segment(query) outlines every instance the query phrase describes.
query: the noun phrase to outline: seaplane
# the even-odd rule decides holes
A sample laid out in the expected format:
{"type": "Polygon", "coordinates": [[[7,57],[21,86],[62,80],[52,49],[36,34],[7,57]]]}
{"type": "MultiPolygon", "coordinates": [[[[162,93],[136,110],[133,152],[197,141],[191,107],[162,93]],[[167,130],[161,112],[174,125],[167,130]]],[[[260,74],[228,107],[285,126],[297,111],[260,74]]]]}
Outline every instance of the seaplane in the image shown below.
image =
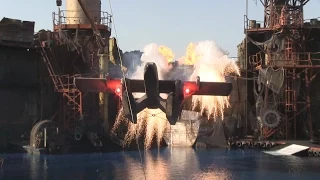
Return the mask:
{"type": "Polygon", "coordinates": [[[232,84],[225,82],[201,82],[199,75],[196,79],[196,81],[166,80],[159,80],[157,67],[154,62],[146,62],[144,70],[143,80],[124,78],[120,79],[104,78],[93,78],[77,77],[73,80],[75,85],[80,92],[110,93],[114,93],[121,98],[125,116],[133,123],[137,124],[137,114],[146,108],[151,109],[159,109],[165,113],[168,120],[171,125],[175,125],[181,115],[183,102],[194,95],[213,96],[229,96],[232,90],[232,84]],[[134,98],[133,93],[145,93],[141,98],[134,98]],[[160,93],[164,93],[168,95],[165,99],[160,96],[160,93]]]}

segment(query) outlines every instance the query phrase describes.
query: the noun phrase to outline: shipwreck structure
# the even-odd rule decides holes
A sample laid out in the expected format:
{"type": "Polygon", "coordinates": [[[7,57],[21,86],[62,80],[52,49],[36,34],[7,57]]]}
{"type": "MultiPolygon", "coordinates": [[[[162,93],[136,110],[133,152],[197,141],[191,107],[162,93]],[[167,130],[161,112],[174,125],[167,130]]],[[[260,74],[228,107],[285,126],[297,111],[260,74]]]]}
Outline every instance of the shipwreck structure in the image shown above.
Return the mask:
{"type": "Polygon", "coordinates": [[[246,112],[250,126],[248,132],[255,133],[262,139],[285,139],[289,140],[306,139],[306,140],[315,139],[320,128],[319,113],[317,109],[319,105],[318,88],[320,65],[319,29],[320,25],[318,19],[304,20],[303,11],[304,6],[308,3],[308,0],[265,0],[261,2],[264,7],[264,22],[254,21],[245,16],[245,28],[246,38],[238,47],[239,64],[241,69],[247,76],[247,86],[248,100],[246,112]]]}
{"type": "Polygon", "coordinates": [[[33,47],[33,43],[34,27],[35,23],[31,21],[23,21],[4,17],[0,22],[0,60],[1,64],[0,77],[0,94],[1,100],[0,105],[1,109],[0,112],[1,116],[0,121],[0,149],[7,149],[7,142],[18,139],[25,140],[29,136],[25,132],[32,127],[40,114],[40,102],[39,104],[40,95],[39,91],[40,73],[37,67],[40,59],[36,51],[33,47]]]}
{"type": "Polygon", "coordinates": [[[108,136],[109,123],[109,119],[115,119],[117,108],[117,97],[109,93],[81,93],[75,86],[73,81],[75,77],[94,77],[119,76],[121,68],[116,62],[119,56],[115,38],[111,38],[111,15],[106,12],[102,12],[100,0],[91,1],[85,0],[65,0],[65,10],[61,10],[62,0],[56,0],[58,11],[53,13],[53,31],[41,30],[35,34],[34,29],[35,22],[23,21],[7,18],[3,18],[0,22],[0,59],[3,64],[0,79],[2,103],[2,118],[0,122],[2,126],[0,146],[7,149],[7,145],[21,148],[23,145],[28,152],[44,152],[50,146],[50,150],[76,151],[85,149],[90,150],[100,149],[110,145],[104,137],[108,136]],[[116,104],[116,106],[109,106],[109,103],[116,104]]]}
{"type": "Polygon", "coordinates": [[[109,124],[109,119],[114,119],[116,114],[110,116],[109,112],[116,112],[117,110],[117,101],[108,100],[116,98],[114,94],[106,93],[82,93],[76,87],[74,81],[75,77],[83,77],[104,78],[107,76],[112,76],[113,71],[109,71],[111,65],[116,71],[121,71],[120,67],[115,65],[115,58],[118,54],[118,49],[115,50],[116,46],[115,38],[111,38],[111,14],[101,11],[101,4],[100,0],[91,1],[85,0],[70,0],[66,1],[66,10],[61,10],[62,2],[57,0],[58,13],[53,12],[53,31],[47,32],[42,30],[36,34],[35,41],[36,46],[43,61],[43,65],[46,71],[48,79],[48,84],[52,84],[54,92],[58,92],[56,100],[57,104],[55,113],[47,116],[45,119],[53,120],[63,130],[66,144],[74,146],[76,151],[83,146],[99,149],[106,147],[108,143],[104,141],[108,134],[109,124]],[[109,103],[116,104],[116,106],[109,106],[109,103]]]}

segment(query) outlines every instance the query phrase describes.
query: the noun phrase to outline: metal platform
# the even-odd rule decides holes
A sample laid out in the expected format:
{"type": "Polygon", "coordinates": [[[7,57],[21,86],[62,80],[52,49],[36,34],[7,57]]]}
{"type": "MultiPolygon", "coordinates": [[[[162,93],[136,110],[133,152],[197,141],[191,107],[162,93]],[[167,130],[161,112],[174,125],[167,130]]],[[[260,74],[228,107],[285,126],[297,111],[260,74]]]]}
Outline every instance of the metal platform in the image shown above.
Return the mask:
{"type": "Polygon", "coordinates": [[[276,156],[287,156],[294,155],[301,152],[306,151],[310,148],[308,146],[304,146],[295,144],[291,144],[291,145],[286,146],[278,150],[274,151],[264,151],[264,153],[276,156]]]}
{"type": "Polygon", "coordinates": [[[298,141],[257,141],[250,139],[246,139],[242,140],[229,141],[230,148],[235,148],[242,149],[251,148],[265,150],[263,151],[267,154],[278,156],[288,156],[292,155],[299,156],[313,156],[320,157],[320,146],[319,144],[315,144],[309,141],[302,141],[304,140],[298,141]]]}
{"type": "Polygon", "coordinates": [[[301,156],[313,156],[320,157],[320,146],[319,144],[315,144],[309,141],[286,141],[284,144],[264,152],[271,155],[280,156],[288,156],[292,155],[301,156]]]}

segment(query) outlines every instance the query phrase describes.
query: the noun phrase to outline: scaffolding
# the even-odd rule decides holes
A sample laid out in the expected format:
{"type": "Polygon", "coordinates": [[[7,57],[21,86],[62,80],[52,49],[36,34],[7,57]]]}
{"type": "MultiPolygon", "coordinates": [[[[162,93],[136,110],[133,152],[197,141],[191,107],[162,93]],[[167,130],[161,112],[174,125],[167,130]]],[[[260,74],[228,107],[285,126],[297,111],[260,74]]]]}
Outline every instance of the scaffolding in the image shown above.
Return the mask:
{"type": "Polygon", "coordinates": [[[54,32],[50,32],[46,33],[46,38],[39,37],[40,44],[39,51],[42,57],[45,66],[53,83],[55,92],[61,93],[62,97],[59,116],[63,120],[61,125],[67,133],[75,133],[75,129],[80,128],[84,125],[87,118],[89,124],[101,119],[105,120],[107,118],[101,115],[98,119],[96,113],[99,112],[99,105],[105,116],[108,106],[103,106],[107,101],[99,99],[98,94],[83,95],[76,87],[74,83],[74,78],[82,76],[91,77],[98,77],[103,75],[103,77],[107,74],[106,69],[108,61],[109,50],[108,40],[111,34],[111,15],[106,12],[101,12],[101,18],[97,20],[93,20],[98,23],[94,25],[93,21],[89,24],[79,22],[75,24],[75,23],[68,22],[68,19],[91,18],[89,17],[69,17],[64,14],[82,14],[75,12],[72,13],[59,9],[58,13],[53,13],[53,28],[54,32]],[[101,59],[100,56],[106,57],[101,59]]]}
{"type": "MultiPolygon", "coordinates": [[[[310,113],[310,100],[309,91],[310,83],[315,76],[320,71],[320,66],[312,62],[319,60],[313,58],[312,54],[316,52],[306,52],[306,43],[307,35],[310,29],[304,25],[303,14],[303,7],[309,0],[260,0],[264,8],[264,20],[262,28],[255,20],[250,20],[245,15],[245,28],[248,38],[251,42],[259,47],[261,51],[254,54],[248,53],[248,69],[255,71],[262,68],[271,67],[274,69],[279,68],[283,68],[284,72],[284,81],[281,93],[279,93],[280,101],[277,110],[282,118],[281,122],[278,126],[274,127],[263,126],[261,130],[263,138],[268,138],[281,132],[284,133],[285,139],[297,139],[297,117],[303,112],[307,112],[307,116],[308,128],[310,139],[312,139],[313,135],[312,119],[310,113]],[[276,47],[274,42],[271,47],[265,44],[254,42],[253,38],[262,37],[264,40],[268,37],[272,42],[275,35],[280,42],[276,47]],[[306,91],[306,95],[299,94],[298,81],[305,86],[306,91]]],[[[266,87],[264,93],[264,101],[267,101],[271,91],[266,87]]],[[[246,49],[247,52],[250,50],[246,49]]]]}
{"type": "Polygon", "coordinates": [[[50,46],[46,46],[46,42],[41,42],[40,53],[43,59],[43,61],[48,71],[50,77],[53,83],[54,88],[56,92],[62,93],[63,103],[63,128],[69,132],[73,132],[76,125],[82,117],[82,94],[75,86],[73,82],[74,78],[81,75],[61,75],[59,72],[57,67],[53,65],[53,62],[56,62],[53,52],[50,46]]]}

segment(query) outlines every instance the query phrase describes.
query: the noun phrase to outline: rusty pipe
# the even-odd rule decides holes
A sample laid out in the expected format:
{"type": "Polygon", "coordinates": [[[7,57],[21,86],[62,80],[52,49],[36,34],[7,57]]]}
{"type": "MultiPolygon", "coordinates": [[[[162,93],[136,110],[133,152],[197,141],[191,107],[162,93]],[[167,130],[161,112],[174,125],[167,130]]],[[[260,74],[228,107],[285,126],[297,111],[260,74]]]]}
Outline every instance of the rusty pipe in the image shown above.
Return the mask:
{"type": "Polygon", "coordinates": [[[248,147],[248,143],[246,141],[242,141],[241,144],[243,148],[247,148],[248,147]]]}
{"type": "Polygon", "coordinates": [[[236,145],[239,149],[240,148],[242,147],[242,143],[238,141],[237,143],[236,141],[236,145]]]}
{"type": "Polygon", "coordinates": [[[232,141],[231,143],[231,147],[235,147],[236,146],[236,142],[232,141]]]}
{"type": "Polygon", "coordinates": [[[105,42],[103,41],[101,37],[100,32],[97,27],[93,20],[89,14],[85,6],[82,1],[83,0],[78,0],[78,2],[87,18],[89,21],[96,36],[98,36],[98,40],[101,46],[104,47],[106,46],[105,42]]]}
{"type": "Polygon", "coordinates": [[[254,147],[257,148],[259,147],[259,142],[254,142],[254,147]]]}
{"type": "Polygon", "coordinates": [[[268,148],[268,149],[272,147],[272,144],[269,142],[266,143],[266,148],[268,148]]]}
{"type": "Polygon", "coordinates": [[[249,145],[250,148],[254,148],[255,144],[252,142],[250,142],[249,145]]]}
{"type": "Polygon", "coordinates": [[[82,136],[82,134],[80,133],[75,133],[74,137],[76,141],[77,139],[77,141],[81,140],[82,136]]]}
{"type": "Polygon", "coordinates": [[[261,148],[265,148],[266,147],[266,143],[264,142],[260,142],[260,146],[261,148]]]}

